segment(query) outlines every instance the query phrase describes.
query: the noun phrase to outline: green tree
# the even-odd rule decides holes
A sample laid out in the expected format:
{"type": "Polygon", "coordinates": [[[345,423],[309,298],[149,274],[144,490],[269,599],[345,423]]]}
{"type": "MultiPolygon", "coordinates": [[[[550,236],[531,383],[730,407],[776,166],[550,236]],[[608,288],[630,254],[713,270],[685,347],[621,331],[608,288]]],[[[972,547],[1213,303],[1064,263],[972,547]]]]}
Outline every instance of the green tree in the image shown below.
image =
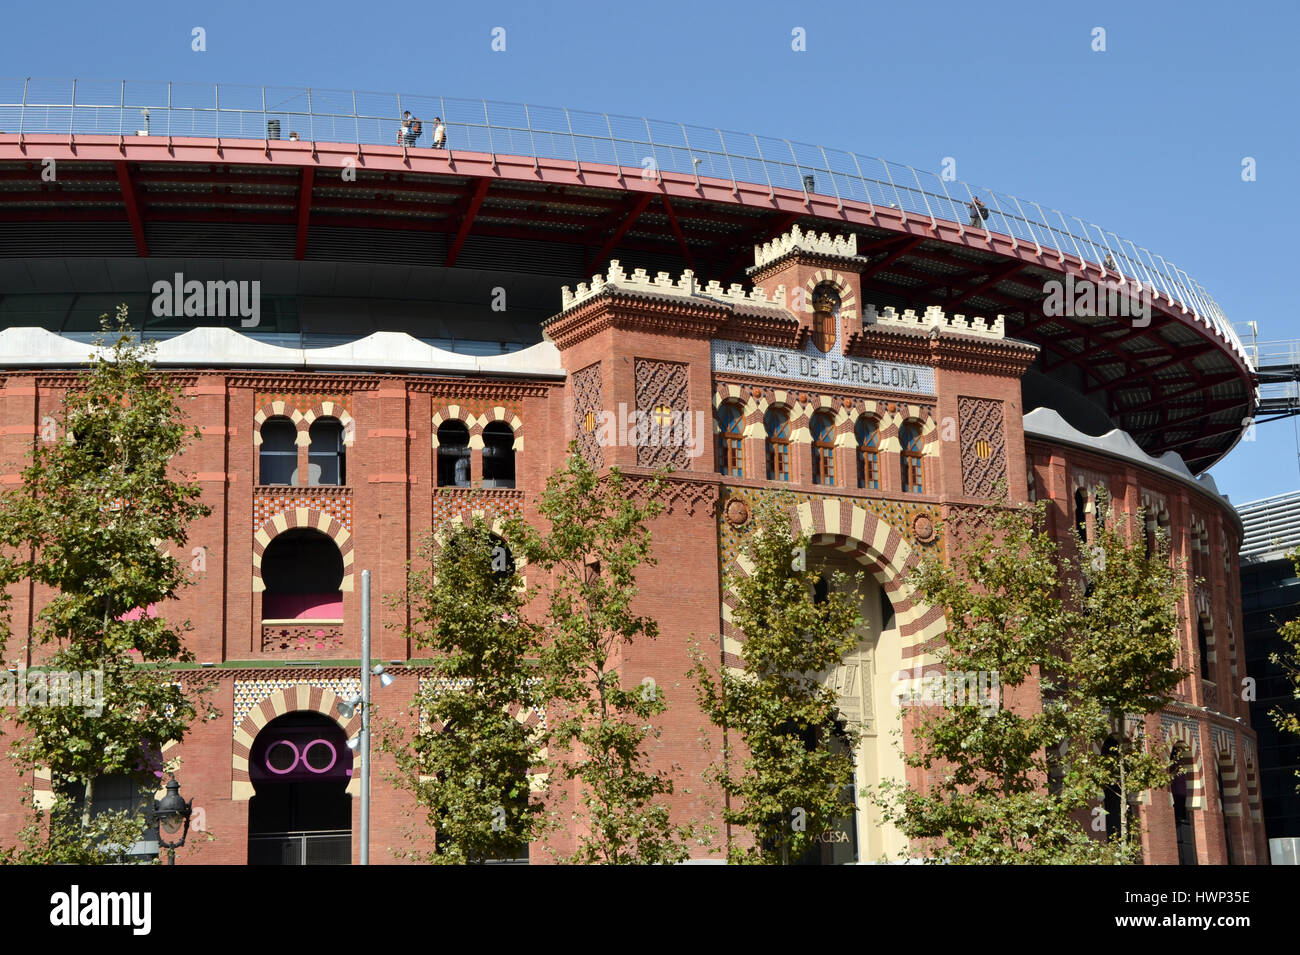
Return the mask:
{"type": "MultiPolygon", "coordinates": [[[[1285,645],[1283,650],[1270,654],[1270,662],[1281,668],[1290,682],[1292,700],[1300,702],[1300,616],[1279,625],[1278,632],[1285,645]]],[[[1300,737],[1300,712],[1293,706],[1289,709],[1277,705],[1270,711],[1270,715],[1279,731],[1300,737]]],[[[1300,576],[1300,549],[1289,555],[1296,573],[1300,576]]],[[[1300,780],[1300,769],[1295,776],[1300,780]]],[[[1300,792],[1300,782],[1296,789],[1300,792]]]]}
{"type": "Polygon", "coordinates": [[[14,720],[23,731],[10,753],[24,773],[46,766],[51,772],[56,804],[27,830],[25,846],[9,857],[24,862],[113,861],[145,826],[142,812],[95,813],[95,780],[109,774],[124,774],[151,790],[157,786],[161,745],[184,738],[202,703],[202,684],[179,681],[173,665],[194,660],[181,639],[190,624],[171,624],[161,611],[189,583],[184,567],[164,548],[185,546],[189,522],[208,513],[197,484],[175,479],[175,459],[199,434],[181,420],[179,385],[152,370],[153,344],[135,342],[121,306],[116,327],[105,321],[108,355],[93,360],[83,378],[67,392],[57,418],[60,440],[36,444],[20,485],[0,500],[0,542],[6,549],[4,571],[7,582],[29,580],[53,589],[53,597],[37,614],[26,651],[51,671],[103,674],[103,707],[31,706],[19,709],[14,720]]]}
{"type": "Polygon", "coordinates": [[[1067,658],[1049,670],[1059,673],[1059,683],[1045,682],[1044,691],[1067,703],[1063,725],[1070,736],[1069,772],[1078,776],[1070,782],[1084,793],[1114,787],[1120,799],[1119,832],[1109,834],[1110,862],[1129,863],[1140,861],[1140,841],[1130,829],[1129,794],[1170,785],[1169,756],[1160,739],[1145,735],[1142,717],[1157,713],[1171,701],[1171,694],[1188,673],[1178,667],[1178,605],[1186,586],[1186,573],[1171,560],[1166,536],[1160,533],[1149,548],[1141,531],[1141,515],[1135,525],[1125,513],[1110,510],[1103,492],[1098,503],[1098,525],[1091,546],[1079,540],[1080,550],[1090,556],[1083,574],[1071,579],[1072,600],[1080,611],[1073,618],[1064,651],[1067,658]],[[1093,745],[1109,738],[1114,745],[1098,749],[1093,745]]]}
{"type": "Polygon", "coordinates": [[[572,442],[565,466],[550,476],[537,508],[549,529],[543,533],[517,518],[510,523],[506,534],[527,561],[545,607],[539,672],[562,777],[579,782],[576,801],[569,813],[576,835],[576,847],[563,861],[587,864],[672,863],[688,857],[689,828],[672,823],[664,797],[673,793],[673,781],[667,772],[646,769],[645,743],[657,732],[651,720],[667,709],[662,687],[641,682],[625,687],[620,669],[621,650],[634,642],[657,637],[657,622],[633,611],[638,567],[655,564],[647,522],[663,511],[655,497],[662,486],[656,478],[645,489],[649,501],[640,504],[617,467],[599,476],[578,452],[572,442]]]}
{"type": "Polygon", "coordinates": [[[457,864],[513,856],[535,838],[543,821],[541,801],[531,796],[528,771],[537,764],[542,736],[516,717],[538,705],[538,679],[529,658],[536,651],[536,633],[522,617],[524,598],[520,578],[508,550],[479,517],[470,525],[450,524],[437,543],[428,541],[420,553],[432,571],[409,574],[407,595],[414,623],[406,635],[419,649],[431,652],[432,679],[423,680],[411,710],[423,724],[409,741],[397,727],[385,733],[384,748],[395,756],[399,783],[412,792],[437,834],[436,851],[406,853],[425,862],[457,864]]]}
{"type": "Polygon", "coordinates": [[[1163,552],[1149,556],[1129,540],[1124,519],[1099,527],[1095,544],[1079,543],[1088,565],[1083,575],[1045,531],[1045,501],[1029,509],[995,505],[978,509],[975,535],[948,564],[938,556],[925,559],[910,580],[919,599],[944,611],[948,629],[936,654],[945,673],[958,676],[987,675],[1002,695],[996,708],[960,695],[945,700],[942,707],[912,707],[914,750],[904,754],[906,764],[932,774],[935,783],[922,793],[895,779],[879,786],[875,797],[885,814],[930,860],[960,863],[1079,864],[1133,861],[1135,850],[1123,820],[1121,838],[1107,842],[1093,837],[1086,822],[1107,785],[1121,786],[1121,804],[1127,805],[1127,788],[1168,784],[1158,759],[1141,737],[1119,733],[1120,745],[1106,752],[1103,741],[1124,718],[1158,711],[1177,682],[1176,607],[1183,583],[1163,552]],[[1042,706],[1028,706],[1018,690],[1037,674],[1042,706]],[[1019,697],[1020,705],[1008,706],[1010,694],[1019,697]]]}
{"type": "Polygon", "coordinates": [[[702,709],[725,732],[723,759],[715,778],[730,800],[722,818],[752,834],[751,846],[729,838],[728,857],[733,863],[792,864],[815,846],[834,818],[853,811],[842,795],[853,784],[856,735],[850,728],[837,728],[837,698],[823,676],[857,645],[856,627],[863,623],[849,585],[861,581],[839,572],[824,580],[821,569],[808,564],[809,537],[792,535],[787,494],[758,503],[741,550],[750,573],[733,572],[725,584],[734,599],[732,623],[744,634],[743,669],[714,671],[696,651],[693,670],[702,709]],[[839,731],[846,746],[831,746],[831,735],[839,731]],[[735,768],[738,753],[744,753],[739,770],[735,768]]]}

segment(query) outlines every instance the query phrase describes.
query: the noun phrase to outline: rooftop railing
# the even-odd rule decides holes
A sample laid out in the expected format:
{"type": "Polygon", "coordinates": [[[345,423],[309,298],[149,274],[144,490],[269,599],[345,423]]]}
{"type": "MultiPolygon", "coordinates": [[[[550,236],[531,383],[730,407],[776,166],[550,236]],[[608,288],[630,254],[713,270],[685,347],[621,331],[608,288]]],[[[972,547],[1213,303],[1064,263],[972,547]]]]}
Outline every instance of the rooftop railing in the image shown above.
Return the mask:
{"type": "Polygon", "coordinates": [[[265,139],[288,138],[294,131],[305,141],[397,145],[403,112],[409,111],[423,123],[417,147],[432,145],[433,117],[441,117],[447,129],[447,146],[452,149],[634,167],[650,173],[669,172],[782,188],[892,208],[906,217],[954,221],[963,235],[973,217],[969,206],[977,195],[988,204],[982,227],[1044,252],[1073,255],[1186,308],[1201,323],[1228,341],[1244,362],[1250,359],[1221,309],[1201,285],[1165,258],[1094,224],[1028,200],[879,158],[787,140],[674,122],[524,104],[404,94],[283,87],[26,78],[0,80],[0,131],[19,134],[96,135],[265,139]]]}

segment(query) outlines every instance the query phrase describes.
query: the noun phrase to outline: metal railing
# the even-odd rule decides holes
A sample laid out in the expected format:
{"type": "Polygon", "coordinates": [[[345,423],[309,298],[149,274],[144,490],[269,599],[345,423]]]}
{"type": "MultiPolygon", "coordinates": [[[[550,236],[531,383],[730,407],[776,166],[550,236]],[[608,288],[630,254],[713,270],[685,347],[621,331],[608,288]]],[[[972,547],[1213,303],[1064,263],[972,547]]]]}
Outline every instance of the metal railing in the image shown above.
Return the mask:
{"type": "Polygon", "coordinates": [[[296,132],[304,141],[397,145],[402,114],[408,110],[423,123],[417,147],[432,143],[434,116],[443,118],[448,148],[639,168],[647,175],[671,172],[751,184],[800,191],[897,209],[904,218],[953,221],[964,236],[972,219],[969,205],[977,195],[986,200],[989,216],[981,227],[1043,252],[1075,256],[1182,306],[1249,360],[1223,311],[1201,285],[1161,256],[1096,225],[1027,200],[874,157],[787,140],[680,123],[524,104],[418,95],[283,87],[27,78],[0,80],[0,129],[6,133],[37,134],[276,139],[296,132]]]}
{"type": "Polygon", "coordinates": [[[249,837],[249,865],[349,865],[351,861],[351,832],[347,830],[308,832],[289,832],[249,837]]]}

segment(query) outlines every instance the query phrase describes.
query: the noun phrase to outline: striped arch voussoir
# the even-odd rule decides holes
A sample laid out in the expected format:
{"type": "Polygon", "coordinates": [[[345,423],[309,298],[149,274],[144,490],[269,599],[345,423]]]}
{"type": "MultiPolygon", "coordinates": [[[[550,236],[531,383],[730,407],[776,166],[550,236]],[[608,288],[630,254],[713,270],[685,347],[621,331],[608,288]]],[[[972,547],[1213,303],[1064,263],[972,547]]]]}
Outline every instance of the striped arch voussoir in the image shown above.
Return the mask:
{"type": "Polygon", "coordinates": [[[1187,775],[1188,805],[1194,809],[1205,809],[1204,771],[1197,731],[1195,727],[1180,720],[1163,721],[1162,730],[1165,741],[1171,750],[1177,750],[1191,765],[1191,770],[1187,775]]]}
{"type": "MultiPolygon", "coordinates": [[[[278,717],[291,712],[302,711],[316,712],[327,716],[342,728],[349,738],[361,729],[361,716],[359,712],[346,722],[338,718],[336,707],[339,699],[332,689],[304,684],[298,684],[271,693],[251,709],[235,732],[232,750],[232,799],[246,801],[255,794],[249,773],[249,758],[256,737],[267,724],[278,717]]],[[[360,795],[360,773],[354,773],[346,788],[347,792],[355,796],[360,795]]]]}
{"type": "Polygon", "coordinates": [[[806,300],[811,303],[814,291],[820,284],[827,283],[835,286],[840,297],[840,319],[855,317],[857,310],[856,296],[845,274],[820,268],[806,281],[806,300]]]}
{"type": "Polygon", "coordinates": [[[265,586],[262,576],[262,561],[264,553],[274,538],[285,531],[298,528],[306,528],[319,531],[334,540],[342,556],[344,567],[344,576],[340,588],[344,592],[354,591],[354,557],[352,536],[343,524],[327,512],[313,508],[295,508],[282,511],[265,522],[254,534],[253,549],[253,592],[264,592],[265,586]]]}
{"type": "Polygon", "coordinates": [[[299,445],[305,442],[300,438],[306,427],[304,415],[298,410],[283,400],[277,400],[264,405],[254,414],[254,445],[259,447],[262,443],[261,428],[266,421],[274,417],[285,417],[292,421],[300,433],[299,445]]]}
{"type": "Polygon", "coordinates": [[[303,423],[299,430],[307,430],[316,421],[323,418],[333,418],[339,421],[343,429],[345,446],[352,446],[355,438],[355,421],[348,411],[339,403],[331,401],[323,401],[317,403],[302,416],[303,423]]]}
{"type": "MultiPolygon", "coordinates": [[[[793,509],[793,528],[796,534],[809,536],[811,543],[830,547],[855,557],[883,588],[893,606],[905,663],[910,666],[929,662],[923,648],[941,637],[947,628],[941,610],[919,603],[905,579],[907,569],[915,560],[911,547],[898,531],[869,511],[836,499],[819,499],[801,504],[793,509]]],[[[740,653],[744,640],[743,634],[732,622],[735,596],[729,593],[723,598],[722,619],[724,663],[736,669],[741,665],[740,653]]],[[[742,556],[736,561],[740,571],[747,574],[753,569],[742,556]]]]}
{"type": "MultiPolygon", "coordinates": [[[[436,408],[432,416],[432,447],[436,449],[439,445],[437,433],[440,425],[449,421],[460,421],[465,424],[471,435],[471,447],[473,447],[475,429],[478,419],[467,409],[462,406],[452,404],[436,408]]],[[[481,436],[479,445],[481,448],[481,436]]],[[[477,430],[481,432],[481,427],[477,430]]]]}

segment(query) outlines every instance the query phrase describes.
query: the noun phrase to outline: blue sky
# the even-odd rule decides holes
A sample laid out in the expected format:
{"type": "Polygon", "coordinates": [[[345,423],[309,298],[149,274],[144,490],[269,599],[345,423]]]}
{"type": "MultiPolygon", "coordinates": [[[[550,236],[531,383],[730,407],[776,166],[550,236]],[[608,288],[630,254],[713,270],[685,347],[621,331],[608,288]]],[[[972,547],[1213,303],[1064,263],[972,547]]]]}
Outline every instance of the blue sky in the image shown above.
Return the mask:
{"type": "MultiPolygon", "coordinates": [[[[729,128],[854,150],[937,171],[946,155],[956,158],[958,176],[1101,224],[1175,262],[1207,288],[1234,323],[1258,321],[1262,340],[1300,338],[1293,283],[1300,270],[1293,237],[1300,225],[1297,37],[1300,9],[1294,0],[1227,5],[1191,0],[1176,2],[843,4],[747,2],[390,4],[319,1],[312,4],[142,2],[112,4],[66,1],[55,5],[7,4],[0,39],[0,75],[220,82],[402,92],[559,105],[729,128]],[[1257,180],[1243,183],[1240,164],[1246,156],[1256,159],[1257,180]],[[491,51],[493,27],[506,28],[506,52],[491,51]],[[195,25],[206,30],[206,52],[190,49],[195,25]],[[1091,50],[1091,31],[1106,29],[1106,52],[1091,50]],[[806,52],[791,50],[793,28],[806,30],[806,52]]],[[[1300,488],[1295,426],[1288,421],[1263,425],[1211,473],[1236,503],[1300,488]]]]}

